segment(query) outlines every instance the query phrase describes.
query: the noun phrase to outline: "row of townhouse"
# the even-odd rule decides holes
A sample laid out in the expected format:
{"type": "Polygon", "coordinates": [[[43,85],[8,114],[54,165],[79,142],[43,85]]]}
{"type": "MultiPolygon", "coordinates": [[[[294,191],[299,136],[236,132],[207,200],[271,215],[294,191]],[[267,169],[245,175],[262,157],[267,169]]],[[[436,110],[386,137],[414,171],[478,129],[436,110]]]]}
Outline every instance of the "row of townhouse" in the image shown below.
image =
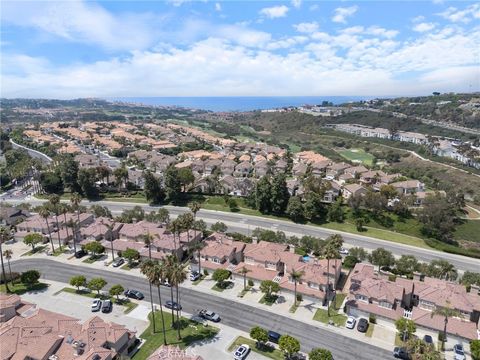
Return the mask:
{"type": "Polygon", "coordinates": [[[225,234],[215,233],[204,240],[205,246],[201,251],[202,267],[214,270],[221,268],[230,270],[235,278],[239,281],[243,279],[242,269],[246,268],[248,272],[245,277],[259,283],[264,280],[271,280],[277,282],[284,291],[294,291],[294,283],[289,273],[294,270],[303,272],[302,278],[297,285],[297,291],[305,296],[310,297],[325,304],[327,300],[327,286],[335,290],[341,273],[341,260],[336,261],[332,260],[327,270],[327,260],[305,259],[300,255],[296,254],[293,246],[262,241],[258,242],[254,240],[253,243],[245,243],[233,240],[225,234]]]}
{"type": "Polygon", "coordinates": [[[403,317],[414,321],[418,326],[435,331],[443,331],[445,325],[444,316],[434,314],[434,309],[449,307],[458,311],[461,316],[450,318],[447,325],[447,332],[452,336],[471,340],[480,338],[480,296],[473,292],[467,292],[465,287],[459,284],[433,278],[416,276],[413,280],[398,277],[392,281],[386,276],[375,271],[373,265],[363,263],[359,263],[353,269],[345,287],[348,291],[348,297],[346,303],[346,310],[349,315],[356,316],[368,316],[373,313],[379,319],[390,322],[403,317]]]}
{"type": "Polygon", "coordinates": [[[135,332],[128,329],[124,326],[112,322],[108,322],[97,316],[84,321],[68,316],[39,308],[34,304],[23,301],[17,294],[0,294],[0,337],[1,359],[23,359],[78,360],[96,359],[109,360],[121,358],[128,355],[129,349],[134,346],[137,339],[135,332]]]}
{"type": "Polygon", "coordinates": [[[368,126],[356,124],[336,124],[335,127],[338,130],[362,137],[371,137],[383,139],[388,139],[417,144],[424,144],[428,143],[428,138],[424,134],[412,132],[400,131],[392,134],[388,129],[382,128],[373,128],[368,126]]]}

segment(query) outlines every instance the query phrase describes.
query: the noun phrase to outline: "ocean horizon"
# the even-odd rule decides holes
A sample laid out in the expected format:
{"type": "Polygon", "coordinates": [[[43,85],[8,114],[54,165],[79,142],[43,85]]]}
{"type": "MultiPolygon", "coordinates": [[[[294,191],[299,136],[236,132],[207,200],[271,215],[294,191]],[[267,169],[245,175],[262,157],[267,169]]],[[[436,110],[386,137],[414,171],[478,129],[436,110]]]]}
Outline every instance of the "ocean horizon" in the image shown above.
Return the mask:
{"type": "Polygon", "coordinates": [[[175,106],[194,109],[208,110],[217,112],[226,111],[248,111],[287,107],[291,106],[314,105],[321,104],[324,100],[337,105],[348,102],[373,99],[375,97],[349,96],[284,96],[262,97],[247,96],[243,97],[239,96],[233,96],[231,97],[114,97],[105,99],[111,101],[120,101],[124,102],[155,106],[175,106]]]}

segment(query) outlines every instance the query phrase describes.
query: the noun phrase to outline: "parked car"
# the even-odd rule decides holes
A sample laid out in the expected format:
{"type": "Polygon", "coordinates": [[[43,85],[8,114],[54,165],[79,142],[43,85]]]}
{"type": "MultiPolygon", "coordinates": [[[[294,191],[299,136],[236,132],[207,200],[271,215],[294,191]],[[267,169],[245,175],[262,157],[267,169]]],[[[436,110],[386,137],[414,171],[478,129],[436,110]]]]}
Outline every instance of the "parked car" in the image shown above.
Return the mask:
{"type": "Polygon", "coordinates": [[[112,266],[114,267],[118,267],[125,263],[125,260],[122,258],[118,257],[112,262],[112,266]]]}
{"type": "Polygon", "coordinates": [[[358,321],[357,330],[360,332],[365,333],[367,330],[369,326],[368,320],[364,318],[362,318],[358,321]]]}
{"type": "Polygon", "coordinates": [[[393,352],[393,356],[396,358],[404,360],[409,360],[409,356],[407,351],[405,348],[401,347],[395,347],[393,352]]]}
{"type": "Polygon", "coordinates": [[[250,348],[248,345],[244,344],[242,344],[235,350],[234,355],[234,359],[237,360],[244,360],[247,356],[250,350],[250,348]]]}
{"type": "Polygon", "coordinates": [[[342,247],[339,252],[340,252],[341,255],[345,255],[345,256],[349,254],[349,253],[348,249],[342,247]]]}
{"type": "Polygon", "coordinates": [[[165,303],[165,307],[169,309],[177,310],[181,310],[182,308],[182,306],[174,301],[170,301],[170,300],[165,303]]]}
{"type": "Polygon", "coordinates": [[[75,258],[81,258],[87,255],[87,252],[85,250],[81,249],[82,250],[79,250],[74,254],[75,258]]]}
{"type": "Polygon", "coordinates": [[[168,281],[169,280],[165,279],[162,285],[166,286],[167,287],[171,287],[171,286],[168,281]]]}
{"type": "Polygon", "coordinates": [[[101,310],[102,306],[102,300],[98,299],[94,299],[91,306],[91,311],[93,312],[97,312],[101,310]]]}
{"type": "Polygon", "coordinates": [[[454,351],[454,359],[457,360],[466,360],[466,357],[463,346],[462,344],[456,344],[453,349],[454,351]]]}
{"type": "Polygon", "coordinates": [[[433,346],[434,344],[432,336],[428,335],[424,335],[423,341],[427,344],[433,346]]]}
{"type": "Polygon", "coordinates": [[[345,325],[347,329],[354,329],[356,324],[356,319],[353,317],[351,316],[347,318],[346,325],[345,325]]]}
{"type": "Polygon", "coordinates": [[[108,313],[112,311],[113,305],[111,300],[104,300],[102,306],[102,312],[104,313],[108,313]]]}
{"type": "Polygon", "coordinates": [[[199,272],[197,271],[192,271],[190,275],[190,279],[191,281],[195,281],[199,279],[200,279],[201,276],[199,272]]]}
{"type": "Polygon", "coordinates": [[[202,310],[198,313],[201,318],[215,322],[220,322],[220,316],[212,311],[208,310],[202,310]]]}
{"type": "Polygon", "coordinates": [[[275,343],[279,343],[278,342],[281,336],[279,333],[270,330],[269,332],[268,330],[268,340],[275,343]]]}
{"type": "Polygon", "coordinates": [[[126,297],[135,299],[140,300],[144,299],[144,295],[140,291],[127,289],[124,293],[124,294],[126,297]]]}

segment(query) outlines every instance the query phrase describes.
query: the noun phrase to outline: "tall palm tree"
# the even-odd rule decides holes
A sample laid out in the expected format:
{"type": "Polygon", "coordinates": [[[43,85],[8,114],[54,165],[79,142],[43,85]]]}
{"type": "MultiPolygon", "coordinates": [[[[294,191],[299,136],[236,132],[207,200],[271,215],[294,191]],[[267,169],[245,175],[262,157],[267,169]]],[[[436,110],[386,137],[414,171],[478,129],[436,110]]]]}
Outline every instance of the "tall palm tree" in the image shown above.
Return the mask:
{"type": "Polygon", "coordinates": [[[58,221],[59,210],[60,198],[58,195],[54,194],[49,197],[49,204],[52,210],[55,215],[55,219],[57,231],[57,235],[60,251],[62,251],[62,246],[60,236],[60,229],[58,221]]]}
{"type": "Polygon", "coordinates": [[[67,224],[67,220],[66,215],[69,211],[69,206],[66,204],[60,203],[59,206],[59,213],[63,214],[64,220],[64,225],[66,230],[67,240],[69,237],[68,228],[67,224]]]}
{"type": "Polygon", "coordinates": [[[67,221],[66,226],[72,229],[72,240],[74,248],[74,253],[76,253],[77,252],[76,247],[77,237],[76,226],[77,228],[76,221],[71,218],[67,221]]]}
{"type": "Polygon", "coordinates": [[[189,248],[192,252],[192,254],[195,252],[197,252],[198,260],[198,272],[201,273],[201,250],[205,248],[206,245],[205,242],[201,241],[195,241],[190,244],[189,243],[189,248]]]}
{"type": "MultiPolygon", "coordinates": [[[[180,304],[179,295],[179,285],[185,281],[187,277],[184,265],[177,261],[174,265],[171,271],[172,287],[175,286],[176,290],[176,300],[177,304],[180,304]]],[[[179,314],[179,310],[178,306],[176,311],[177,321],[177,336],[178,340],[181,340],[181,334],[180,332],[181,328],[181,324],[179,314]]]]}
{"type": "Polygon", "coordinates": [[[153,302],[152,284],[151,279],[153,278],[152,274],[155,264],[152,260],[148,259],[143,261],[142,262],[140,266],[140,270],[143,275],[147,277],[149,285],[150,300],[151,304],[152,314],[152,320],[153,326],[152,330],[154,334],[156,332],[155,315],[155,310],[153,302]]]}
{"type": "Polygon", "coordinates": [[[454,317],[463,317],[463,316],[460,311],[459,311],[452,307],[450,302],[447,299],[446,304],[446,306],[442,307],[436,307],[434,311],[431,313],[431,317],[435,316],[436,315],[442,316],[444,319],[443,339],[442,340],[442,350],[444,347],[444,345],[446,341],[447,333],[447,327],[449,318],[454,317]]]}
{"type": "Polygon", "coordinates": [[[338,250],[336,249],[335,244],[329,243],[327,243],[324,248],[323,250],[323,254],[324,256],[327,260],[327,287],[326,291],[327,305],[327,315],[330,316],[329,306],[330,284],[330,260],[338,258],[340,255],[338,250]]]}
{"type": "MultiPolygon", "coordinates": [[[[193,215],[193,220],[195,223],[196,219],[196,215],[201,208],[201,204],[199,202],[193,201],[195,202],[191,202],[188,206],[193,215]]],[[[196,232],[196,228],[194,228],[194,237],[196,238],[197,233],[196,232]]]]}
{"type": "MultiPolygon", "coordinates": [[[[170,286],[170,292],[171,300],[172,304],[174,302],[173,281],[173,273],[175,265],[178,261],[177,257],[174,255],[167,255],[165,259],[164,258],[165,274],[166,278],[170,286]]],[[[172,326],[173,328],[175,322],[174,319],[174,311],[173,306],[171,310],[172,322],[172,326]]]]}
{"type": "Polygon", "coordinates": [[[11,232],[9,228],[2,226],[0,228],[0,259],[2,271],[3,280],[5,284],[5,288],[7,293],[11,292],[10,291],[10,287],[9,289],[7,279],[6,277],[4,264],[3,257],[2,244],[7,241],[11,238],[11,232]]]}
{"type": "Polygon", "coordinates": [[[250,270],[244,266],[239,270],[239,273],[243,275],[244,286],[244,290],[246,290],[246,283],[247,285],[246,279],[246,275],[249,271],[250,272],[252,271],[250,270]]]}
{"type": "Polygon", "coordinates": [[[106,226],[108,230],[109,235],[109,239],[105,239],[110,241],[111,251],[112,256],[112,260],[115,260],[114,250],[113,243],[113,231],[116,225],[114,221],[109,221],[108,223],[104,223],[102,219],[101,224],[106,226]]]}
{"type": "Polygon", "coordinates": [[[297,283],[301,281],[304,274],[304,272],[302,271],[298,271],[294,269],[292,269],[289,273],[291,279],[294,283],[294,307],[297,303],[297,283]]]}
{"type": "Polygon", "coordinates": [[[50,216],[50,211],[46,205],[42,206],[39,212],[39,215],[44,218],[47,226],[47,229],[52,249],[52,252],[55,252],[55,250],[52,237],[48,219],[50,216]]]}
{"type": "MultiPolygon", "coordinates": [[[[80,212],[81,210],[80,206],[82,199],[81,195],[77,193],[73,193],[70,199],[70,203],[72,204],[72,209],[77,212],[77,221],[76,226],[77,224],[77,229],[76,233],[78,238],[78,236],[80,232],[79,226],[80,228],[80,212]]],[[[74,239],[74,244],[75,244],[76,240],[78,240],[79,239],[74,239]]],[[[76,246],[74,245],[74,247],[76,253],[76,246]]]]}
{"type": "MultiPolygon", "coordinates": [[[[157,287],[159,302],[161,319],[162,323],[162,329],[164,340],[164,345],[167,345],[166,334],[166,330],[163,310],[162,299],[161,295],[160,286],[164,283],[166,274],[166,268],[164,264],[156,262],[150,273],[151,277],[151,282],[157,287]]],[[[173,317],[172,320],[173,323],[173,317]]]]}
{"type": "Polygon", "coordinates": [[[154,237],[149,233],[142,235],[142,237],[145,245],[148,249],[149,253],[149,259],[151,259],[151,245],[154,239],[154,237]]]}
{"type": "Polygon", "coordinates": [[[14,283],[11,269],[10,260],[11,260],[13,255],[13,251],[11,249],[7,249],[3,251],[3,255],[7,261],[9,270],[10,280],[12,282],[12,286],[14,283]]]}

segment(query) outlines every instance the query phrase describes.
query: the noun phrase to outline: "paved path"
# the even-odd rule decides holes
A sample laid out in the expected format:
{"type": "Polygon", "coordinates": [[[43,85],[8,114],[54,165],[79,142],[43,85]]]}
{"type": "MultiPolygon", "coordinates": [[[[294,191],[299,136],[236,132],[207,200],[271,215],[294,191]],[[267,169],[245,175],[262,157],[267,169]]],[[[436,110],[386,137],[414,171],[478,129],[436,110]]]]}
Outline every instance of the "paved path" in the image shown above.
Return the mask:
{"type": "MultiPolygon", "coordinates": [[[[208,308],[221,314],[223,324],[247,332],[254,326],[259,325],[265,328],[275,330],[284,334],[289,334],[297,338],[301,342],[303,352],[316,347],[324,347],[330,349],[337,360],[364,359],[385,359],[391,357],[391,352],[351,337],[343,336],[337,328],[319,327],[261,309],[192,289],[181,288],[180,293],[182,306],[187,313],[194,313],[201,308],[208,308]]],[[[142,291],[149,301],[148,284],[144,279],[134,275],[94,268],[87,265],[83,266],[73,265],[43,258],[15,260],[12,264],[12,271],[23,271],[27,269],[38,269],[46,280],[66,282],[74,275],[83,274],[88,278],[99,277],[105,278],[109,284],[121,284],[126,288],[134,288],[142,291]]],[[[162,297],[168,298],[170,293],[168,289],[162,288],[162,297]]]]}
{"type": "Polygon", "coordinates": [[[45,154],[36,150],[31,149],[22,145],[15,143],[11,138],[10,141],[11,142],[13,147],[16,148],[21,148],[27,151],[31,157],[40,159],[44,162],[48,164],[52,162],[53,161],[52,158],[51,158],[45,154]]]}

